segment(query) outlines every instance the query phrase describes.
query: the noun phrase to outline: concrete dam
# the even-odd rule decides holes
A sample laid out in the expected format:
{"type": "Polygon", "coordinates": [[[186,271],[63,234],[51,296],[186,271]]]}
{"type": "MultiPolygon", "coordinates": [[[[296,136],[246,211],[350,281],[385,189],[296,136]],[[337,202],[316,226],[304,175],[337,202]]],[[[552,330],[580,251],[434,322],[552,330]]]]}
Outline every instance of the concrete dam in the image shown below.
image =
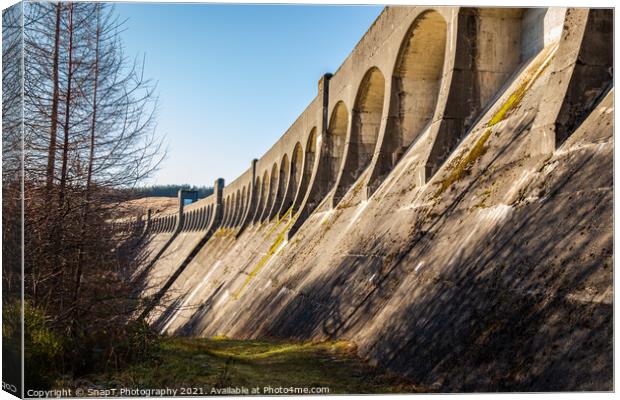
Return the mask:
{"type": "Polygon", "coordinates": [[[338,70],[319,78],[316,97],[274,145],[230,184],[217,179],[212,196],[185,205],[189,193],[179,192],[179,209],[173,213],[152,213],[123,224],[142,260],[130,277],[147,305],[142,315],[161,334],[242,338],[273,337],[301,340],[345,339],[354,342],[361,356],[438,391],[613,390],[613,11],[609,9],[531,8],[386,7],[338,70]]]}

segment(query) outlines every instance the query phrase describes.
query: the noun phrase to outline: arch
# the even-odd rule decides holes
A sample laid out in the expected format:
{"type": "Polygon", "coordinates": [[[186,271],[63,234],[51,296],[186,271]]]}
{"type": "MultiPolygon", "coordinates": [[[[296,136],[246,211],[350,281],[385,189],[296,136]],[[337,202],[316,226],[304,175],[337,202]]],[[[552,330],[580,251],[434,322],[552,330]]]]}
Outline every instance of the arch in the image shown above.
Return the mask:
{"type": "Polygon", "coordinates": [[[229,197],[229,203],[228,212],[225,225],[228,228],[232,226],[232,221],[234,216],[235,206],[235,194],[233,191],[229,197]]]}
{"type": "Polygon", "coordinates": [[[210,204],[209,209],[208,226],[212,226],[216,228],[218,227],[219,221],[217,220],[218,214],[218,208],[216,204],[210,204]]]}
{"type": "Polygon", "coordinates": [[[239,215],[237,221],[237,225],[241,225],[243,222],[246,213],[247,203],[247,197],[246,186],[243,186],[241,192],[241,202],[239,215]]]}
{"type": "Polygon", "coordinates": [[[411,25],[402,41],[392,76],[391,94],[388,119],[382,147],[370,184],[371,192],[375,189],[390,171],[395,167],[407,150],[433,121],[439,96],[444,67],[448,28],[445,20],[437,11],[426,11],[416,18],[411,25]]]}
{"type": "Polygon", "coordinates": [[[247,186],[246,216],[243,222],[247,224],[252,222],[252,219],[257,207],[257,199],[259,194],[258,191],[258,185],[259,177],[257,177],[255,182],[250,181],[250,182],[247,186]]]}
{"type": "MultiPolygon", "coordinates": [[[[304,176],[304,155],[303,148],[300,142],[297,142],[294,147],[291,158],[291,169],[289,181],[289,185],[291,193],[292,212],[295,212],[304,196],[308,183],[310,176],[304,176]]],[[[291,205],[290,204],[283,208],[284,213],[291,205]]]]}
{"type": "Polygon", "coordinates": [[[192,229],[193,231],[197,231],[201,228],[200,227],[202,216],[202,212],[201,214],[202,209],[200,208],[196,208],[195,213],[194,221],[192,225],[192,229]]]}
{"type": "Polygon", "coordinates": [[[227,222],[229,218],[230,212],[230,196],[227,196],[224,201],[224,213],[222,221],[222,227],[227,227],[227,222]]]}
{"type": "Polygon", "coordinates": [[[563,28],[566,9],[558,7],[548,8],[494,8],[488,7],[474,8],[464,7],[459,10],[459,24],[455,26],[454,42],[451,46],[456,54],[451,67],[454,71],[450,83],[450,87],[445,87],[445,95],[441,96],[445,102],[430,153],[420,171],[420,183],[425,183],[434,175],[456,148],[462,139],[483,115],[486,108],[494,99],[502,95],[517,70],[548,45],[558,40],[563,28]]]}
{"type": "Polygon", "coordinates": [[[250,180],[246,186],[245,207],[241,223],[242,228],[253,222],[253,218],[256,211],[258,198],[259,177],[255,175],[255,178],[250,180]]]}
{"type": "Polygon", "coordinates": [[[207,229],[209,225],[210,213],[210,206],[208,205],[203,208],[203,218],[201,226],[201,230],[205,230],[207,229]]]}
{"type": "Polygon", "coordinates": [[[328,156],[328,173],[325,184],[326,188],[325,193],[331,189],[336,182],[344,154],[346,138],[349,122],[349,113],[344,102],[339,101],[333,109],[329,122],[326,138],[326,144],[328,156]]]}
{"type": "Polygon", "coordinates": [[[269,189],[270,180],[269,179],[269,171],[265,170],[263,174],[262,183],[260,187],[260,201],[255,220],[255,222],[259,222],[263,220],[262,218],[268,203],[269,189]]]}
{"type": "Polygon", "coordinates": [[[182,230],[185,231],[189,231],[191,228],[191,224],[192,222],[193,212],[191,211],[185,213],[184,221],[182,230]]]}
{"type": "Polygon", "coordinates": [[[268,190],[267,201],[265,205],[265,209],[261,217],[261,221],[264,221],[265,219],[269,219],[271,209],[274,203],[276,194],[278,187],[278,180],[279,174],[278,167],[277,163],[274,162],[271,169],[271,172],[269,176],[269,185],[268,190]]]}
{"type": "Polygon", "coordinates": [[[352,120],[347,148],[347,153],[341,169],[332,204],[337,204],[342,197],[359,177],[368,166],[373,156],[378,139],[383,111],[385,84],[384,76],[378,68],[372,67],[367,72],[360,83],[354,108],[352,112],[352,120]]]}
{"type": "Polygon", "coordinates": [[[277,215],[280,211],[284,212],[283,208],[286,206],[286,210],[290,205],[292,196],[289,191],[290,169],[290,164],[288,154],[285,153],[281,159],[279,171],[278,184],[276,195],[270,216],[272,218],[277,215]]]}
{"type": "Polygon", "coordinates": [[[209,206],[208,221],[209,226],[213,226],[217,229],[217,224],[220,222],[216,219],[218,215],[218,208],[216,204],[212,204],[209,206]]]}
{"type": "Polygon", "coordinates": [[[236,214],[238,206],[238,199],[237,192],[234,192],[231,196],[231,201],[230,214],[227,222],[227,226],[229,227],[233,227],[236,214]]]}
{"type": "Polygon", "coordinates": [[[306,144],[304,156],[303,171],[302,179],[303,185],[302,190],[303,188],[302,200],[306,192],[313,173],[314,165],[317,159],[318,142],[317,130],[315,126],[310,132],[306,144]]]}
{"type": "Polygon", "coordinates": [[[256,176],[254,184],[255,186],[254,192],[256,197],[253,201],[253,205],[254,209],[251,218],[251,223],[253,223],[257,220],[257,216],[260,212],[262,205],[262,189],[261,180],[260,176],[256,176]]]}
{"type": "Polygon", "coordinates": [[[212,205],[209,205],[205,207],[205,215],[203,229],[205,229],[205,230],[209,228],[211,222],[212,212],[212,205]]]}
{"type": "Polygon", "coordinates": [[[225,223],[225,219],[227,215],[227,206],[228,206],[226,197],[225,199],[224,197],[222,200],[222,214],[220,217],[221,220],[220,221],[219,225],[223,228],[225,223]]]}
{"type": "Polygon", "coordinates": [[[235,195],[235,210],[231,224],[234,227],[236,227],[240,218],[240,215],[242,211],[242,198],[241,191],[242,190],[238,189],[235,195]]]}
{"type": "Polygon", "coordinates": [[[201,217],[200,213],[200,209],[196,209],[194,212],[194,215],[191,230],[193,231],[197,231],[200,221],[200,217],[201,217]]]}
{"type": "Polygon", "coordinates": [[[198,231],[202,230],[203,221],[204,217],[204,208],[201,208],[197,209],[197,220],[195,226],[195,230],[198,231]]]}
{"type": "Polygon", "coordinates": [[[202,220],[202,224],[201,229],[206,230],[208,227],[209,229],[209,220],[211,217],[211,207],[210,205],[204,207],[204,216],[202,220]]]}
{"type": "Polygon", "coordinates": [[[230,195],[229,200],[229,207],[227,219],[226,223],[226,227],[231,227],[232,225],[232,221],[234,216],[235,206],[235,194],[234,192],[230,195]]]}
{"type": "Polygon", "coordinates": [[[197,214],[196,210],[192,210],[190,218],[189,229],[189,231],[193,231],[196,223],[196,218],[197,214]]]}

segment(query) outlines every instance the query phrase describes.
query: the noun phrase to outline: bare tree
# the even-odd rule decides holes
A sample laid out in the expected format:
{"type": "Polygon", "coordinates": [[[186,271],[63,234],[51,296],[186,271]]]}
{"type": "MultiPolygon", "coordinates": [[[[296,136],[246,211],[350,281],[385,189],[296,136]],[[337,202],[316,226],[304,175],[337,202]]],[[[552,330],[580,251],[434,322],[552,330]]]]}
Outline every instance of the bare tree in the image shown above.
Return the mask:
{"type": "MultiPolygon", "coordinates": [[[[113,231],[111,222],[118,216],[119,202],[127,191],[154,172],[164,155],[161,141],[155,133],[155,119],[157,107],[156,85],[144,77],[144,59],[128,58],[123,52],[120,34],[124,28],[110,3],[42,3],[25,4],[24,53],[24,154],[25,244],[29,251],[25,255],[26,297],[32,305],[46,314],[53,330],[70,334],[72,352],[78,352],[90,344],[81,341],[85,334],[96,334],[98,326],[112,326],[121,331],[139,305],[120,274],[119,263],[130,263],[130,259],[118,257],[122,237],[113,231]]],[[[75,368],[80,357],[74,354],[70,358],[75,368]]]]}
{"type": "Polygon", "coordinates": [[[3,290],[7,297],[19,297],[21,282],[21,210],[22,150],[22,83],[23,73],[22,62],[23,58],[22,37],[22,10],[20,5],[15,5],[4,10],[2,14],[3,59],[2,80],[2,188],[3,223],[2,228],[3,266],[3,290]]]}

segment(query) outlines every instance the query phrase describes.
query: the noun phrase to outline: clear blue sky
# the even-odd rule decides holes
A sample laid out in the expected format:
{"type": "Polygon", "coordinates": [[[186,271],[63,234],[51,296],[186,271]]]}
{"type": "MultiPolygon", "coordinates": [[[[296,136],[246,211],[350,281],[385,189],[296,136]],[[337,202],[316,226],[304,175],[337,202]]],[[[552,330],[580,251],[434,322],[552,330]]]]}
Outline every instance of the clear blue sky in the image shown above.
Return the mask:
{"type": "Polygon", "coordinates": [[[127,18],[126,29],[122,34],[127,55],[146,55],[145,74],[158,82],[159,108],[157,132],[167,137],[168,157],[150,184],[187,183],[197,185],[211,185],[218,176],[230,182],[248,168],[251,159],[260,157],[294,121],[317,94],[317,83],[322,74],[335,71],[381,12],[382,7],[370,6],[235,5],[119,3],[115,8],[122,18],[127,18]]]}

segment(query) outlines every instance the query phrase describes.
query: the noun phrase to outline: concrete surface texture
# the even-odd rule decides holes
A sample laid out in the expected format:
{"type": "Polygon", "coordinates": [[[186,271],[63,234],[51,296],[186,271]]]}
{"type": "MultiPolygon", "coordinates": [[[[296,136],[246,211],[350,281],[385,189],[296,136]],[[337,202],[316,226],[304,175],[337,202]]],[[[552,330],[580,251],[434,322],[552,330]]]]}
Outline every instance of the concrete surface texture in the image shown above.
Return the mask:
{"type": "Polygon", "coordinates": [[[611,10],[548,8],[526,9],[387,7],[338,70],[319,79],[317,96],[277,143],[228,186],[217,180],[215,194],[167,215],[141,218],[138,228],[145,262],[133,275],[137,290],[149,303],[143,315],[162,333],[181,335],[247,337],[273,336],[298,339],[346,338],[358,343],[361,356],[413,377],[419,384],[443,391],[612,390],[613,96],[613,14],[611,10]]]}

